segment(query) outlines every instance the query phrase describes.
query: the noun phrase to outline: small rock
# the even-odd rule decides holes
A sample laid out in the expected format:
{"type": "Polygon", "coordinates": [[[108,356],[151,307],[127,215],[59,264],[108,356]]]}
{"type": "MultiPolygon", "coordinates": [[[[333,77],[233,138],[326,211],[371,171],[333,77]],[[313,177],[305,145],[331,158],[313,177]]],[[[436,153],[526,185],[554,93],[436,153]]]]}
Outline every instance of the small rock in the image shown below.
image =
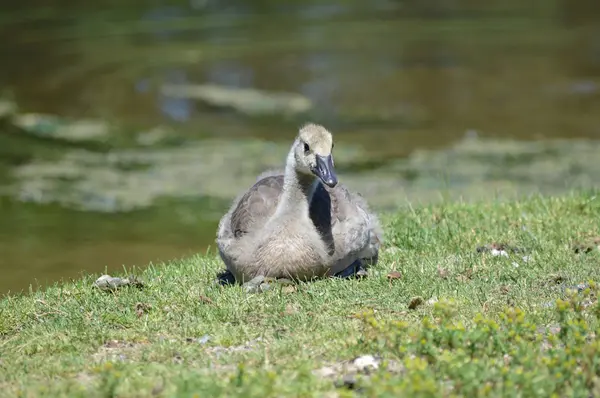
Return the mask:
{"type": "Polygon", "coordinates": [[[201,344],[205,344],[210,340],[210,336],[206,335],[202,336],[202,337],[198,339],[198,342],[201,344]]]}
{"type": "Polygon", "coordinates": [[[414,310],[421,305],[424,304],[424,299],[421,297],[418,296],[411,299],[408,305],[408,307],[410,310],[414,310]]]}
{"type": "Polygon", "coordinates": [[[491,252],[492,256],[501,256],[508,257],[508,253],[504,250],[502,250],[492,249],[491,252]]]}
{"type": "Polygon", "coordinates": [[[358,375],[364,375],[368,377],[373,370],[381,369],[381,366],[385,366],[385,372],[392,374],[400,374],[404,372],[404,367],[396,361],[392,360],[383,362],[381,357],[377,357],[372,355],[364,355],[349,361],[344,361],[333,364],[312,371],[315,376],[326,379],[337,379],[334,384],[338,387],[345,387],[354,389],[357,382],[358,375]]]}
{"type": "Polygon", "coordinates": [[[207,343],[210,339],[210,336],[208,335],[203,335],[202,337],[198,338],[186,338],[186,342],[191,343],[195,342],[200,344],[203,345],[207,343]]]}
{"type": "Polygon", "coordinates": [[[508,257],[508,252],[517,253],[524,252],[524,249],[516,247],[503,243],[494,243],[488,244],[479,247],[475,250],[479,253],[490,252],[494,256],[501,256],[508,257]]]}
{"type": "Polygon", "coordinates": [[[143,287],[143,283],[137,278],[133,276],[126,278],[112,277],[109,275],[103,275],[94,282],[93,286],[100,289],[104,291],[113,291],[124,286],[128,286],[143,287]]]}
{"type": "Polygon", "coordinates": [[[402,278],[402,274],[400,272],[396,271],[392,271],[387,274],[388,281],[389,280],[401,279],[402,278]]]}
{"type": "Polygon", "coordinates": [[[367,371],[371,368],[378,369],[379,367],[380,359],[376,358],[372,355],[364,355],[355,359],[352,363],[356,367],[358,371],[367,371]]]}

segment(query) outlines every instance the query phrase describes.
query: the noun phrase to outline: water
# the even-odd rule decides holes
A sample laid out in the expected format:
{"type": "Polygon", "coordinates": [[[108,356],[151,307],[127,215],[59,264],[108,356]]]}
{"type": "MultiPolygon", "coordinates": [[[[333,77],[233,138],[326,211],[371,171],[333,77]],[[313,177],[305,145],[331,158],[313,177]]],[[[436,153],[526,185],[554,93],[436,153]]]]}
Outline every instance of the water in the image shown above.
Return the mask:
{"type": "MultiPolygon", "coordinates": [[[[421,150],[441,151],[428,159],[441,159],[466,136],[522,142],[585,139],[592,143],[600,137],[600,5],[591,1],[493,1],[483,4],[472,1],[295,1],[284,4],[274,1],[100,1],[87,4],[64,0],[52,7],[38,0],[25,0],[4,6],[0,19],[0,60],[0,92],[15,100],[21,112],[45,113],[76,119],[93,118],[119,127],[108,148],[89,148],[83,157],[95,164],[83,166],[84,160],[74,161],[53,174],[54,180],[66,179],[64,170],[79,170],[80,185],[66,187],[71,202],[25,203],[12,191],[0,200],[0,293],[17,292],[88,272],[100,272],[188,255],[213,246],[216,223],[235,191],[248,182],[247,176],[231,182],[237,174],[280,162],[302,117],[252,117],[205,107],[197,101],[166,96],[159,89],[165,84],[213,83],[230,87],[301,93],[316,104],[309,117],[328,126],[336,135],[336,148],[348,148],[348,155],[338,155],[341,168],[362,187],[370,183],[381,208],[393,208],[395,197],[416,197],[425,201],[445,186],[422,171],[432,163],[416,161],[421,150]],[[180,152],[168,152],[169,163],[155,163],[156,181],[141,172],[122,171],[128,180],[120,181],[120,170],[103,168],[111,153],[128,162],[146,151],[136,136],[159,128],[170,132],[173,141],[190,149],[179,164],[180,152]],[[116,197],[127,197],[157,185],[161,193],[174,183],[163,178],[179,174],[188,176],[164,198],[150,196],[153,205],[126,212],[96,211],[116,197]],[[210,151],[201,152],[204,144],[216,140],[215,153],[229,153],[227,163],[210,156],[215,173],[201,174],[210,151]],[[73,193],[83,190],[97,206],[95,211],[74,207],[73,193]],[[236,143],[260,139],[276,143],[274,148],[262,142],[257,150],[236,143]],[[390,183],[389,189],[375,184],[369,173],[390,183]],[[106,174],[116,181],[95,182],[106,174]],[[191,161],[197,146],[200,162],[191,161]],[[395,163],[408,159],[408,166],[395,163]],[[244,166],[232,171],[240,161],[244,166]]],[[[41,166],[28,169],[28,176],[39,188],[40,180],[30,175],[49,170],[79,147],[7,133],[6,125],[0,133],[0,183],[13,187],[23,176],[22,166],[39,161],[41,166]]],[[[563,167],[540,183],[535,177],[518,186],[518,173],[494,180],[501,186],[517,181],[517,189],[533,185],[558,190],[566,188],[557,176],[594,186],[595,169],[584,145],[561,145],[533,151],[542,180],[549,167],[563,167]],[[560,164],[547,155],[556,152],[569,162],[560,164]]],[[[455,161],[439,165],[451,173],[450,185],[467,192],[486,191],[492,174],[451,172],[455,161]]],[[[485,150],[469,170],[489,170],[485,150]]],[[[507,160],[493,159],[494,168],[505,170],[507,160]]],[[[53,185],[51,198],[60,195],[53,185]]]]}

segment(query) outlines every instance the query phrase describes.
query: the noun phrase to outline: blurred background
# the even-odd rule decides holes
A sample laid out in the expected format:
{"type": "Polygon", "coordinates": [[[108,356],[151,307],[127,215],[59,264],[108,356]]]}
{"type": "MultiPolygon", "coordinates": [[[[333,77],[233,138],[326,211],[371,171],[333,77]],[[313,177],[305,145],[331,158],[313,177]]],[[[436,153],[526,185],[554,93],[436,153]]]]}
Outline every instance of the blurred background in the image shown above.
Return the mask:
{"type": "Polygon", "coordinates": [[[103,273],[213,250],[217,222],[235,195],[253,183],[256,175],[267,168],[280,167],[299,126],[308,120],[324,124],[336,135],[336,167],[343,183],[362,192],[379,212],[446,199],[474,200],[512,197],[536,192],[560,193],[576,187],[597,187],[600,179],[600,2],[594,0],[373,0],[369,1],[183,0],[99,0],[91,2],[68,0],[3,2],[0,24],[0,294],[17,293],[80,276],[82,272],[103,273]]]}

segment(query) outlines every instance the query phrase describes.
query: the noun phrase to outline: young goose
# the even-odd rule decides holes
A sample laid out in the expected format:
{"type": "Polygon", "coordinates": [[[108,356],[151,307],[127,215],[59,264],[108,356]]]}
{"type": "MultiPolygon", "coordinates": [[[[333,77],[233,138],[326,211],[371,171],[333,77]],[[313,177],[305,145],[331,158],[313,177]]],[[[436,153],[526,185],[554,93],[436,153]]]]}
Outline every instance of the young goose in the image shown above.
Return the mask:
{"type": "Polygon", "coordinates": [[[349,276],[364,265],[369,265],[377,262],[379,247],[382,240],[382,231],[377,217],[369,211],[366,201],[358,194],[351,192],[338,182],[335,172],[332,151],[334,145],[331,133],[321,125],[309,123],[301,128],[288,154],[284,173],[264,173],[251,188],[234,200],[230,209],[220,220],[216,240],[220,255],[228,270],[219,276],[222,281],[245,283],[257,277],[303,280],[334,275],[349,276]]]}

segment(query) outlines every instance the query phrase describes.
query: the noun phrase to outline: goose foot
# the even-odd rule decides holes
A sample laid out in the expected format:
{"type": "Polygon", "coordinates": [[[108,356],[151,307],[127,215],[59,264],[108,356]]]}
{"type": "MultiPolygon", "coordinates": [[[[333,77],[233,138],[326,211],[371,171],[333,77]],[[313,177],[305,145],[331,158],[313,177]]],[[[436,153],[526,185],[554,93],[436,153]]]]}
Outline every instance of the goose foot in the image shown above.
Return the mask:
{"type": "Polygon", "coordinates": [[[368,273],[361,260],[358,259],[345,269],[335,274],[334,276],[346,279],[353,277],[362,278],[368,276],[368,273]]]}
{"type": "Polygon", "coordinates": [[[233,274],[228,270],[224,270],[218,274],[217,275],[216,283],[223,286],[226,285],[231,285],[236,283],[235,278],[233,274]]]}

